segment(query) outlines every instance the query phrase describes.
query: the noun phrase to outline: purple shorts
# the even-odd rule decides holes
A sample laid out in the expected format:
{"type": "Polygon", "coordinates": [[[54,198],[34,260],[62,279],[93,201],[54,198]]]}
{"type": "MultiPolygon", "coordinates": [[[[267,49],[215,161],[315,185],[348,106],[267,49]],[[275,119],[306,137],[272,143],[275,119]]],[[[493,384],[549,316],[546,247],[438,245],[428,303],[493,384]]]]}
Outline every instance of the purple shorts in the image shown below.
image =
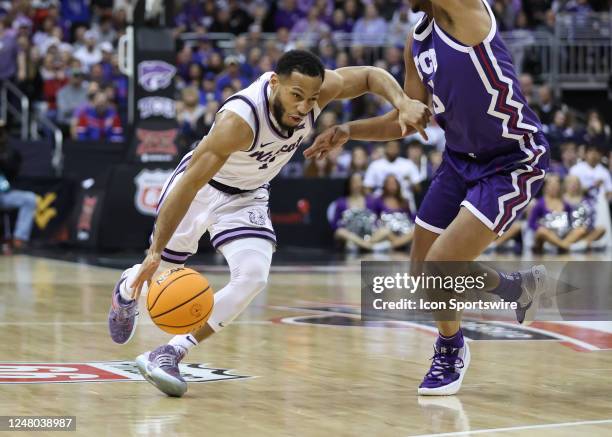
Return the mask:
{"type": "Polygon", "coordinates": [[[458,214],[461,206],[465,207],[490,229],[499,235],[503,234],[542,186],[549,159],[548,145],[545,139],[540,135],[528,138],[523,147],[518,151],[492,157],[477,156],[460,154],[447,149],[417,214],[416,223],[426,229],[439,234],[443,232],[458,214]]]}

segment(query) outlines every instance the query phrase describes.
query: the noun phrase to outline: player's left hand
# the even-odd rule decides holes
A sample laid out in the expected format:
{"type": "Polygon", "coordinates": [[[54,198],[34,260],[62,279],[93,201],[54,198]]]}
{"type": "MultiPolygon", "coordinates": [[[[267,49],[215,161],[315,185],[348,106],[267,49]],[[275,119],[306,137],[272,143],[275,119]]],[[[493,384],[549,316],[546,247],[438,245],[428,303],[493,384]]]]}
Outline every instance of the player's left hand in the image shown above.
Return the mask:
{"type": "Polygon", "coordinates": [[[333,150],[343,146],[350,138],[350,131],[347,125],[338,125],[327,129],[317,136],[317,137],[311,146],[305,150],[303,154],[305,158],[310,159],[316,159],[316,160],[324,158],[333,150]]]}
{"type": "Polygon", "coordinates": [[[410,99],[406,96],[397,108],[399,112],[398,116],[398,120],[403,137],[407,135],[410,127],[414,128],[428,142],[428,137],[425,131],[431,116],[431,112],[428,106],[417,100],[410,99]]]}

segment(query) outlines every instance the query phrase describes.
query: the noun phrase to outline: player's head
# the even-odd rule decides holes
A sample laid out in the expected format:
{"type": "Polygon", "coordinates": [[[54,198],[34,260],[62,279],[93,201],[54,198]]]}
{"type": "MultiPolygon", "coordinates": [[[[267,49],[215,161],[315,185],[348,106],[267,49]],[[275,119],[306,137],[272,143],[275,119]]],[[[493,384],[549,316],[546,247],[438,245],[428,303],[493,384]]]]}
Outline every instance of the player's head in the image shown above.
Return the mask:
{"type": "Polygon", "coordinates": [[[411,8],[412,12],[423,12],[428,13],[431,9],[431,0],[411,0],[409,1],[411,8]]]}
{"type": "Polygon", "coordinates": [[[311,52],[302,50],[292,50],[283,54],[278,61],[270,82],[270,86],[272,90],[271,103],[273,114],[276,120],[284,129],[291,130],[303,123],[304,119],[313,108],[319,96],[325,73],[325,69],[319,58],[311,52]]]}

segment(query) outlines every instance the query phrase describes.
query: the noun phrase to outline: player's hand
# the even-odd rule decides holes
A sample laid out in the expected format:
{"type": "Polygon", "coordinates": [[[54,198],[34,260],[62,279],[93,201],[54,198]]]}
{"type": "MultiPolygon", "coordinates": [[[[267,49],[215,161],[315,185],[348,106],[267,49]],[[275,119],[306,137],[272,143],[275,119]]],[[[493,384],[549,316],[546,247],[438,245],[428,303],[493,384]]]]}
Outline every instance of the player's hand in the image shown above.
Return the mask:
{"type": "Polygon", "coordinates": [[[398,116],[398,120],[403,137],[407,135],[411,126],[428,142],[428,137],[425,131],[431,116],[431,112],[428,106],[417,100],[414,100],[406,97],[401,104],[397,108],[399,112],[398,116]]]}
{"type": "Polygon", "coordinates": [[[333,150],[343,146],[350,138],[350,131],[348,125],[338,125],[327,129],[319,135],[317,137],[312,145],[304,151],[303,156],[308,159],[316,159],[316,160],[324,158],[333,150]]]}
{"type": "Polygon", "coordinates": [[[150,284],[154,274],[157,270],[161,262],[161,254],[149,251],[145,259],[142,263],[137,275],[132,284],[127,284],[129,288],[133,288],[133,293],[132,298],[137,300],[140,296],[143,287],[145,283],[150,284]]]}

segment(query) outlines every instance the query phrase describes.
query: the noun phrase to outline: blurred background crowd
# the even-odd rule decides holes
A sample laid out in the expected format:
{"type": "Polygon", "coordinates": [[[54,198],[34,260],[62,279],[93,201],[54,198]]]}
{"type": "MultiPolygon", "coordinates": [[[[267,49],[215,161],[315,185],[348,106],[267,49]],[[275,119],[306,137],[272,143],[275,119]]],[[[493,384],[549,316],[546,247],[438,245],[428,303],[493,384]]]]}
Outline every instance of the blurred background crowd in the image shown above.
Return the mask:
{"type": "MultiPolygon", "coordinates": [[[[208,132],[221,103],[232,94],[248,85],[263,72],[271,70],[282,53],[290,48],[309,48],[320,56],[327,68],[333,69],[353,65],[375,65],[388,71],[402,84],[404,80],[403,48],[407,35],[422,16],[412,12],[406,0],[335,1],[331,0],[187,0],[175,2],[177,113],[181,145],[187,148],[208,132]]],[[[0,0],[0,79],[13,81],[33,103],[31,110],[44,115],[61,128],[65,136],[78,140],[125,141],[128,80],[118,69],[117,40],[126,32],[128,0],[0,0]]],[[[612,143],[609,122],[598,109],[580,111],[560,99],[551,84],[538,81],[539,64],[526,49],[530,36],[553,33],[558,14],[572,13],[578,26],[590,13],[609,11],[612,2],[605,0],[488,0],[504,34],[522,41],[517,51],[512,46],[523,92],[540,117],[551,146],[553,162],[552,172],[560,176],[559,187],[548,188],[561,200],[578,192],[597,198],[599,191],[611,196],[612,143]]],[[[383,210],[405,210],[412,217],[444,153],[444,134],[432,118],[427,141],[416,135],[386,144],[355,143],[321,161],[304,161],[299,151],[283,171],[283,177],[327,177],[347,179],[347,198],[372,194],[384,196],[374,208],[379,220],[383,210]]],[[[390,110],[388,104],[371,95],[349,102],[339,102],[326,109],[319,118],[318,131],[348,120],[380,115],[390,110]]],[[[382,240],[385,246],[403,247],[410,239],[397,240],[398,232],[377,235],[372,241],[372,231],[351,242],[367,251],[382,240]]],[[[575,241],[560,243],[568,232],[538,238],[567,251],[575,241]]],[[[342,229],[342,221],[334,206],[328,213],[334,229],[342,229]]],[[[544,205],[548,211],[558,211],[559,205],[552,201],[544,205]]],[[[578,240],[586,238],[595,227],[590,224],[578,240]]],[[[535,237],[538,229],[532,220],[531,227],[535,237]]],[[[563,212],[567,202],[561,201],[563,212]]]]}

